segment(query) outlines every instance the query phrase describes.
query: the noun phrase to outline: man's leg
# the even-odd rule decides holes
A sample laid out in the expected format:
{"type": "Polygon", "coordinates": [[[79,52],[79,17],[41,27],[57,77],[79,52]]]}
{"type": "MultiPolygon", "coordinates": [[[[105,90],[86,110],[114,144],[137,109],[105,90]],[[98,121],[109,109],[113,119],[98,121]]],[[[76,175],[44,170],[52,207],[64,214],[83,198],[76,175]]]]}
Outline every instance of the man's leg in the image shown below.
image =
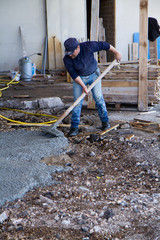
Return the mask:
{"type": "MultiPolygon", "coordinates": [[[[106,106],[102,92],[101,83],[101,81],[99,81],[92,90],[93,97],[96,103],[96,104],[98,111],[99,116],[102,123],[102,130],[104,130],[110,127],[109,122],[108,114],[106,106]]],[[[100,74],[98,70],[97,74],[95,74],[92,76],[93,78],[91,82],[95,81],[95,80],[99,75],[100,74]]]]}
{"type": "MultiPolygon", "coordinates": [[[[77,106],[76,105],[72,111],[71,122],[71,126],[69,134],[69,136],[74,136],[78,134],[78,124],[79,126],[81,112],[83,100],[81,100],[81,101],[77,106]]],[[[73,84],[73,91],[74,101],[75,101],[81,96],[82,92],[82,88],[79,84],[74,81],[73,84]]]]}

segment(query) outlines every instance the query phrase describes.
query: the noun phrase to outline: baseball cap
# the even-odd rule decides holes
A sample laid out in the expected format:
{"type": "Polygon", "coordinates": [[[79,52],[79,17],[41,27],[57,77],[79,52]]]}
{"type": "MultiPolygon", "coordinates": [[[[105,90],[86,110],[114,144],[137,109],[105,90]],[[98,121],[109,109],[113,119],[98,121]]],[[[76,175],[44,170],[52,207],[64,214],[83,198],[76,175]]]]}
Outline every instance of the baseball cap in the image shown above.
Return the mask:
{"type": "Polygon", "coordinates": [[[65,55],[69,55],[73,54],[74,50],[78,47],[79,43],[76,38],[68,38],[64,43],[65,51],[65,55]]]}

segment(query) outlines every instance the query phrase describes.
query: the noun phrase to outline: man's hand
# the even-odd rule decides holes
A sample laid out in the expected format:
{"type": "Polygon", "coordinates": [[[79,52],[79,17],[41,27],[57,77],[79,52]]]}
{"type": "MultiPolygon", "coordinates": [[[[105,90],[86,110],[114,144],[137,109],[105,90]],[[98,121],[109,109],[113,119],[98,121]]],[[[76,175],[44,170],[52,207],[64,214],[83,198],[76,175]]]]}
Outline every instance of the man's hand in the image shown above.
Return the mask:
{"type": "Polygon", "coordinates": [[[85,94],[88,95],[88,89],[85,85],[83,88],[83,92],[87,93],[85,94]]]}
{"type": "Polygon", "coordinates": [[[117,62],[121,61],[122,56],[120,52],[118,50],[115,55],[115,57],[117,61],[117,62]]]}
{"type": "Polygon", "coordinates": [[[85,94],[88,95],[88,90],[86,85],[85,85],[79,75],[75,80],[80,86],[81,84],[81,86],[83,90],[83,92],[87,93],[85,94]]]}

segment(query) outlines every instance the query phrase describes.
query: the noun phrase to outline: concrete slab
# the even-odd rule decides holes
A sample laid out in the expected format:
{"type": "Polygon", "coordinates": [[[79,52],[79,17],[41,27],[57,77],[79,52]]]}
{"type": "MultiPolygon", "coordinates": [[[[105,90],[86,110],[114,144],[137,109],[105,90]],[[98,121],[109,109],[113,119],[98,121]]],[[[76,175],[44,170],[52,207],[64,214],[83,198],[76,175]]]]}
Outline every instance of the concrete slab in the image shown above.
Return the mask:
{"type": "Polygon", "coordinates": [[[58,137],[54,138],[43,133],[38,131],[15,130],[11,132],[0,132],[0,184],[0,206],[4,204],[7,201],[12,201],[23,196],[27,192],[35,187],[48,185],[56,183],[55,182],[51,175],[53,173],[56,171],[67,171],[70,167],[56,166],[49,166],[39,160],[51,156],[58,156],[66,151],[68,147],[68,140],[64,137],[58,137]]]}

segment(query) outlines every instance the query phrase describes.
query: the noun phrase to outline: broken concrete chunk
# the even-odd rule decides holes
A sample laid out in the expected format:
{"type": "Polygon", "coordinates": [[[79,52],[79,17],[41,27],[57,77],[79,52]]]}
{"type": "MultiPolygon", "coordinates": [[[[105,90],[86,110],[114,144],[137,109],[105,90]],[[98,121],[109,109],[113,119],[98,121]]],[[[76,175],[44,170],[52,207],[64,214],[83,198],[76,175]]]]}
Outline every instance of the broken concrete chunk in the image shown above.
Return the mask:
{"type": "Polygon", "coordinates": [[[64,105],[64,104],[60,98],[58,97],[50,97],[48,98],[43,98],[38,100],[39,106],[39,108],[48,108],[63,107],[64,105]]]}
{"type": "Polygon", "coordinates": [[[1,101],[0,103],[0,107],[14,108],[19,109],[43,109],[59,107],[63,107],[65,105],[59,97],[50,97],[48,98],[44,98],[33,100],[26,101],[12,100],[1,101]]]}
{"type": "Polygon", "coordinates": [[[6,212],[4,212],[0,214],[0,223],[2,223],[6,220],[8,219],[8,213],[6,212]]]}
{"type": "Polygon", "coordinates": [[[45,197],[42,195],[40,195],[40,200],[45,203],[50,204],[54,204],[53,200],[49,199],[50,198],[45,197]]]}

